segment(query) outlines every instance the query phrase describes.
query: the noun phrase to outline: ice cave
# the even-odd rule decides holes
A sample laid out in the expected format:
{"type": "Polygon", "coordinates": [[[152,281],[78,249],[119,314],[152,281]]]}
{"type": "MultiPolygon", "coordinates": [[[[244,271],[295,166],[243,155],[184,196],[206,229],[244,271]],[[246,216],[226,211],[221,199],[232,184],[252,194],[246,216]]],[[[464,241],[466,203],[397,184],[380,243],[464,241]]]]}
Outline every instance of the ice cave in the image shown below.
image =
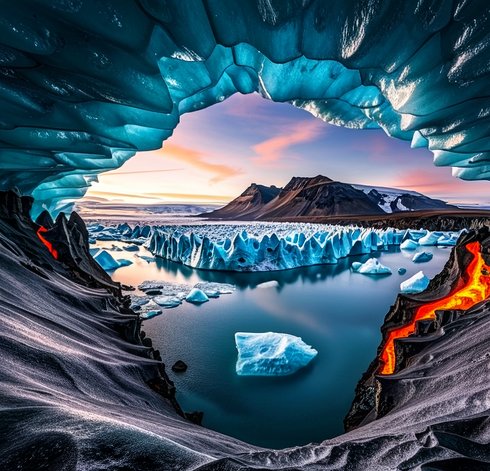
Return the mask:
{"type": "MultiPolygon", "coordinates": [[[[5,469],[100,470],[132,469],[241,470],[251,469],[392,470],[490,469],[489,436],[488,336],[490,319],[488,269],[489,229],[461,234],[459,241],[444,232],[423,234],[456,246],[442,273],[433,279],[425,292],[400,297],[384,321],[385,347],[378,351],[387,371],[380,371],[377,357],[358,385],[354,405],[345,421],[347,433],[323,442],[282,450],[261,448],[199,426],[197,414],[184,412],[175,399],[175,388],[151,339],[140,334],[141,321],[110,277],[94,261],[88,251],[89,232],[72,207],[101,173],[120,167],[138,151],[162,148],[183,114],[209,107],[236,94],[259,93],[264,99],[291,104],[328,123],[361,130],[379,128],[388,135],[431,150],[435,166],[451,167],[455,179],[490,180],[490,69],[490,4],[485,0],[20,0],[2,2],[0,28],[0,140],[0,245],[1,286],[0,375],[0,466],[5,469]],[[404,339],[393,328],[405,322],[404,339]],[[450,288],[458,286],[457,296],[449,299],[450,288]],[[431,303],[436,295],[444,302],[431,303]]],[[[154,232],[154,252],[168,251],[186,237],[154,232]]],[[[99,263],[116,268],[129,261],[98,253],[99,263]]],[[[426,242],[405,240],[407,252],[426,242]]],[[[209,293],[201,292],[194,302],[206,301],[209,293]]],[[[177,249],[169,256],[185,258],[177,249]]],[[[300,255],[310,260],[313,249],[300,255]]],[[[219,259],[221,270],[230,262],[219,259]]],[[[385,231],[378,238],[395,237],[385,231]]]]}

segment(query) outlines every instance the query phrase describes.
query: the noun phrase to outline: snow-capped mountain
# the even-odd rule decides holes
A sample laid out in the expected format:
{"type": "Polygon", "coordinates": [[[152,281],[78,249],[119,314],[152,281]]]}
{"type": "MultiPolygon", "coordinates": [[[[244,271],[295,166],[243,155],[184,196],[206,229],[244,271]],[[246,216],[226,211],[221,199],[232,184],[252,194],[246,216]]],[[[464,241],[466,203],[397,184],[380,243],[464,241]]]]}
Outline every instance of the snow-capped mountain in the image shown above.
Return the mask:
{"type": "Polygon", "coordinates": [[[441,200],[434,199],[417,192],[400,189],[352,184],[334,181],[327,177],[319,175],[315,177],[293,177],[287,185],[281,189],[274,186],[270,187],[254,184],[249,187],[238,197],[224,207],[202,216],[218,219],[232,219],[253,220],[298,217],[380,215],[410,211],[457,209],[441,200]]]}

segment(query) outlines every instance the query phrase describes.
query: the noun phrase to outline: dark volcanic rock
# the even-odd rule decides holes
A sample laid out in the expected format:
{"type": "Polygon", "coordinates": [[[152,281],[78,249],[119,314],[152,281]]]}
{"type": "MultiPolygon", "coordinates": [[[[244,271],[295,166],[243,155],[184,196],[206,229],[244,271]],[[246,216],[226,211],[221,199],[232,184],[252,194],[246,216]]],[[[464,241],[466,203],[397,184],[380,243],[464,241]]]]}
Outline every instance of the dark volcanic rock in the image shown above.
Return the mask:
{"type": "Polygon", "coordinates": [[[172,371],[176,372],[177,373],[182,373],[186,371],[188,367],[186,363],[181,360],[177,360],[172,367],[172,371]]]}
{"type": "Polygon", "coordinates": [[[256,215],[260,213],[261,209],[272,200],[280,193],[281,189],[274,186],[269,187],[252,183],[242,194],[222,208],[208,213],[201,214],[202,217],[217,219],[253,219],[256,215]]]}
{"type": "Polygon", "coordinates": [[[467,243],[477,240],[481,243],[482,251],[487,262],[490,262],[490,231],[485,227],[476,232],[470,232],[462,237],[453,251],[442,272],[435,277],[423,293],[407,295],[399,294],[394,304],[386,316],[381,328],[383,339],[378,349],[378,356],[373,361],[357,386],[355,398],[349,412],[344,421],[346,430],[351,430],[385,415],[405,400],[406,394],[402,391],[405,384],[413,384],[406,379],[402,382],[403,370],[413,363],[421,360],[417,356],[427,348],[450,336],[457,336],[460,330],[471,325],[476,321],[480,322],[490,315],[490,300],[485,301],[466,311],[437,311],[435,320],[417,322],[416,331],[412,336],[395,341],[396,360],[395,375],[377,375],[381,362],[378,358],[390,330],[406,324],[411,321],[418,307],[431,301],[445,297],[459,284],[472,257],[465,247],[467,243]]]}
{"type": "MultiPolygon", "coordinates": [[[[159,352],[144,344],[138,316],[129,308],[129,297],[122,296],[118,286],[84,260],[84,229],[77,220],[59,219],[48,232],[57,249],[58,233],[62,261],[56,261],[36,236],[37,225],[28,218],[31,199],[0,194],[0,269],[3,277],[0,286],[0,393],[0,462],[5,469],[47,469],[64,470],[79,469],[198,470],[301,469],[345,471],[435,469],[488,469],[490,461],[487,444],[490,433],[488,402],[490,390],[488,379],[490,316],[489,303],[482,303],[463,316],[456,312],[442,312],[433,323],[420,323],[415,337],[397,343],[399,354],[396,374],[381,380],[367,373],[358,388],[357,419],[365,424],[346,434],[324,442],[283,450],[261,449],[191,423],[201,421],[202,413],[184,414],[178,407],[173,383],[167,377],[159,352]],[[83,258],[77,263],[72,255],[83,258]]],[[[442,295],[457,278],[457,266],[466,264],[465,253],[456,252],[444,274],[432,280],[433,289],[442,295]]],[[[402,322],[411,307],[425,297],[399,299],[399,308],[390,313],[384,327],[402,322]]],[[[483,246],[488,255],[489,243],[483,246]]]]}
{"type": "Polygon", "coordinates": [[[396,199],[392,196],[381,193],[376,189],[363,191],[350,184],[334,181],[327,177],[320,175],[314,177],[293,177],[283,189],[252,184],[247,190],[223,208],[213,212],[200,215],[206,217],[216,219],[265,220],[291,220],[295,218],[302,218],[307,222],[310,218],[333,217],[371,216],[382,215],[386,217],[390,217],[381,207],[389,206],[394,213],[401,213],[403,208],[407,211],[434,210],[432,211],[458,209],[440,200],[432,199],[421,194],[400,192],[396,199]]]}

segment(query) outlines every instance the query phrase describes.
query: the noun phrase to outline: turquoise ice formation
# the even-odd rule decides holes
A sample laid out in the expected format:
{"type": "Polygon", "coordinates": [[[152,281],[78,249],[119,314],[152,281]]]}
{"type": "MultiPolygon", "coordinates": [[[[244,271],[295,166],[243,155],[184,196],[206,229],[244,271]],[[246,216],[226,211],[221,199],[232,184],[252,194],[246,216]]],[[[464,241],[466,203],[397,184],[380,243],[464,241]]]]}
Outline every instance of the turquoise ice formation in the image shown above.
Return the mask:
{"type": "Polygon", "coordinates": [[[318,353],[315,349],[305,343],[301,338],[288,334],[272,332],[260,333],[253,333],[237,332],[235,335],[235,341],[238,352],[238,357],[236,365],[236,373],[241,376],[283,376],[292,374],[307,365],[318,353]]]}
{"type": "Polygon", "coordinates": [[[411,142],[412,147],[428,147],[433,153],[436,166],[452,166],[454,176],[469,180],[490,178],[488,73],[490,61],[488,5],[481,1],[368,1],[358,2],[301,0],[214,0],[118,1],[40,0],[4,2],[0,24],[1,110],[0,189],[16,187],[35,198],[34,217],[45,207],[53,213],[69,210],[101,173],[118,167],[139,151],[158,149],[172,133],[182,114],[211,106],[236,93],[258,93],[268,100],[292,103],[328,123],[359,129],[382,128],[388,135],[411,142]]]}
{"type": "Polygon", "coordinates": [[[410,294],[419,293],[423,291],[428,287],[430,280],[424,275],[423,271],[419,271],[414,275],[410,278],[404,281],[400,285],[400,292],[406,294],[410,294]]]}
{"type": "Polygon", "coordinates": [[[412,261],[415,263],[422,263],[430,261],[433,257],[433,254],[430,252],[421,252],[417,253],[413,256],[412,261]]]}
{"type": "Polygon", "coordinates": [[[400,246],[400,248],[403,250],[416,250],[418,247],[419,245],[416,241],[409,239],[404,240],[400,246]]]}
{"type": "Polygon", "coordinates": [[[351,265],[352,270],[357,273],[368,275],[388,275],[392,273],[392,271],[390,268],[383,265],[375,258],[369,258],[365,263],[355,262],[351,265]]]}
{"type": "MultiPolygon", "coordinates": [[[[146,245],[151,252],[156,256],[199,269],[241,271],[274,271],[321,264],[336,264],[341,259],[347,256],[369,254],[401,244],[403,239],[410,240],[411,234],[410,230],[360,228],[353,226],[335,226],[311,224],[277,223],[257,223],[248,225],[208,225],[155,227],[146,245]]],[[[457,240],[459,233],[443,233],[447,240],[457,240]]],[[[422,237],[428,231],[415,231],[414,237],[422,237]]],[[[383,270],[387,267],[373,267],[372,270],[383,270]]]]}
{"type": "Polygon", "coordinates": [[[209,297],[200,289],[194,287],[185,298],[187,302],[195,304],[201,304],[206,302],[209,301],[209,297]]]}
{"type": "Polygon", "coordinates": [[[124,259],[120,259],[116,260],[110,253],[105,250],[99,250],[94,257],[95,261],[106,271],[113,271],[121,267],[128,266],[132,264],[131,260],[124,259]]]}

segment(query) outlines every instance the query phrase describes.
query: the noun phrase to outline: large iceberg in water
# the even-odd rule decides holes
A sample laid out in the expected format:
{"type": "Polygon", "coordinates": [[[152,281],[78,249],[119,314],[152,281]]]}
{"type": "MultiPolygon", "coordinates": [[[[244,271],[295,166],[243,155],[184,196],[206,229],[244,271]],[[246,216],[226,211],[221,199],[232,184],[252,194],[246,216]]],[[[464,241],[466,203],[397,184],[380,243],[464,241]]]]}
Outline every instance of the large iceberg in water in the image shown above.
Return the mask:
{"type": "Polygon", "coordinates": [[[113,271],[121,267],[130,265],[133,263],[129,260],[125,259],[121,259],[117,260],[113,258],[111,254],[105,250],[100,250],[95,254],[94,258],[101,267],[106,271],[113,271]]]}
{"type": "Polygon", "coordinates": [[[253,333],[237,332],[235,335],[235,341],[238,352],[238,357],[236,365],[236,371],[238,375],[245,376],[282,376],[294,373],[308,364],[319,353],[315,349],[303,342],[301,338],[288,334],[271,332],[261,333],[253,333]]]}
{"type": "Polygon", "coordinates": [[[370,258],[364,263],[354,262],[351,267],[354,272],[369,275],[387,275],[392,273],[392,270],[390,268],[383,265],[375,258],[370,258]]]}
{"type": "Polygon", "coordinates": [[[413,294],[422,292],[428,287],[430,280],[424,275],[423,271],[419,271],[414,275],[400,284],[400,292],[406,294],[413,294]]]}

